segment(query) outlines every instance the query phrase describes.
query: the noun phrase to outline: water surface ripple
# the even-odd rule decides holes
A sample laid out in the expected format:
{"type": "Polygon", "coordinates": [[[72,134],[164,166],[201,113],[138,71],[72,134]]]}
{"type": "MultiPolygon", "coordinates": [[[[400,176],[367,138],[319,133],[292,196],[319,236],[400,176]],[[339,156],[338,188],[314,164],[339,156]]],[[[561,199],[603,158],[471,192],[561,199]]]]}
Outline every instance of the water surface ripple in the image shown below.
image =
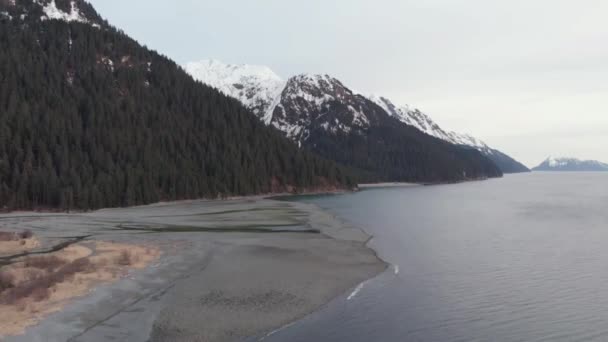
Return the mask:
{"type": "Polygon", "coordinates": [[[608,173],[534,173],[506,177],[502,179],[454,185],[408,188],[374,189],[354,194],[303,199],[317,204],[338,216],[362,227],[375,236],[371,244],[384,259],[396,266],[363,286],[353,296],[351,292],[335,300],[319,312],[267,337],[265,341],[599,341],[608,341],[608,173]]]}

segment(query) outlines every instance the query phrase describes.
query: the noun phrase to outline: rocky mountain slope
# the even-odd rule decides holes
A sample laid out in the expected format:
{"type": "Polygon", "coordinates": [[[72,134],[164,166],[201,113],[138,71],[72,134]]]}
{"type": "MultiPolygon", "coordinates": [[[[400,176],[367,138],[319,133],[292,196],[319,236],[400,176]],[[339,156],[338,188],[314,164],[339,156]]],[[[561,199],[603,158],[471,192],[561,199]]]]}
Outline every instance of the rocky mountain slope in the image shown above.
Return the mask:
{"type": "Polygon", "coordinates": [[[194,78],[219,89],[225,93],[238,99],[257,113],[263,112],[263,121],[276,127],[300,145],[305,144],[313,131],[321,128],[334,133],[362,132],[371,125],[377,125],[381,117],[390,116],[426,134],[456,145],[473,147],[492,160],[505,172],[520,172],[529,171],[525,166],[499,151],[495,150],[472,136],[445,131],[429,117],[420,111],[406,106],[397,106],[387,99],[379,96],[363,96],[350,90],[338,80],[326,75],[299,75],[291,78],[285,83],[279,82],[280,78],[265,67],[229,65],[216,61],[202,61],[186,65],[186,69],[194,78]],[[250,91],[244,89],[250,89],[252,94],[261,89],[260,97],[266,99],[261,108],[249,105],[249,99],[241,95],[250,91]],[[227,76],[224,70],[230,70],[240,78],[244,78],[252,82],[234,82],[234,75],[227,76]],[[344,110],[334,111],[334,103],[342,102],[344,110]],[[274,82],[267,83],[266,76],[270,73],[274,82]],[[281,84],[285,84],[283,92],[278,92],[277,88],[281,84]],[[202,65],[204,70],[200,71],[202,65]]]}
{"type": "Polygon", "coordinates": [[[608,171],[608,164],[593,160],[581,160],[574,158],[559,158],[549,157],[538,166],[533,169],[533,171],[608,171]]]}
{"type": "Polygon", "coordinates": [[[517,173],[530,171],[526,166],[500,151],[492,148],[482,141],[470,135],[444,130],[427,115],[418,109],[413,109],[408,106],[398,106],[394,104],[387,98],[375,95],[371,95],[369,98],[384,109],[390,115],[407,124],[416,128],[425,133],[456,145],[469,146],[476,149],[491,160],[505,173],[517,173]]]}
{"type": "MultiPolygon", "coordinates": [[[[501,172],[493,163],[469,147],[457,146],[428,135],[388,114],[384,109],[372,100],[353,91],[338,80],[327,75],[314,75],[306,74],[292,77],[287,81],[282,91],[274,101],[264,101],[264,107],[258,108],[258,113],[264,112],[265,123],[275,127],[299,145],[320,155],[363,172],[371,180],[439,182],[501,176],[501,172]]],[[[198,74],[190,63],[186,68],[197,79],[218,89],[234,88],[223,92],[230,95],[245,82],[238,83],[236,88],[231,78],[208,76],[213,71],[206,67],[203,73],[198,74]]],[[[261,67],[241,66],[223,66],[220,62],[202,62],[196,65],[213,65],[219,70],[216,75],[227,69],[237,70],[240,79],[246,73],[246,79],[262,81],[265,77],[256,73],[261,67]]],[[[274,87],[256,85],[255,89],[267,89],[261,97],[268,98],[277,93],[274,87]]],[[[235,97],[246,103],[239,95],[235,97]]]]}
{"type": "Polygon", "coordinates": [[[0,207],[7,209],[74,208],[85,209],[143,204],[157,201],[294,191],[347,189],[355,185],[343,167],[300,149],[274,129],[268,127],[255,118],[240,102],[194,80],[174,62],[144,47],[102,19],[91,5],[81,0],[0,0],[0,133],[0,207]]]}

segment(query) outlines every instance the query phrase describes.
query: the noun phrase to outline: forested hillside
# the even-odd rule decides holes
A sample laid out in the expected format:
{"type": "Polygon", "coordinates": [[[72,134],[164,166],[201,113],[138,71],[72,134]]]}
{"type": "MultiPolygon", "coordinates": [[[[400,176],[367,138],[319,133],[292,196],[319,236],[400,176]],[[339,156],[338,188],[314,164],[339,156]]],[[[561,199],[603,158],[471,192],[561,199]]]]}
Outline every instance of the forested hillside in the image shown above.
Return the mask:
{"type": "MultiPolygon", "coordinates": [[[[156,201],[225,196],[352,186],[354,182],[335,164],[300,150],[276,131],[263,125],[238,102],[200,83],[195,82],[172,61],[142,46],[124,34],[106,24],[85,1],[76,1],[82,20],[45,20],[42,6],[50,1],[0,1],[0,206],[11,209],[54,208],[75,208],[84,209],[142,204],[156,201]]],[[[57,1],[57,7],[65,11],[74,11],[74,5],[67,1],[57,1]]]]}

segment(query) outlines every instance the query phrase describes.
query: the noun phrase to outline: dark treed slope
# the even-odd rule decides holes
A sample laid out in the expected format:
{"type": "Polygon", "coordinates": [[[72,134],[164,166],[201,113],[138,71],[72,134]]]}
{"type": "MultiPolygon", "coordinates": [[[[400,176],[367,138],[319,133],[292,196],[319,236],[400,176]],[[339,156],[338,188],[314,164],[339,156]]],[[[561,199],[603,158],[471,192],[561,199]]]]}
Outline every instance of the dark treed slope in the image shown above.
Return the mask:
{"type": "Polygon", "coordinates": [[[490,159],[500,168],[503,173],[521,173],[530,172],[529,168],[523,164],[502,152],[494,149],[492,149],[490,154],[483,154],[490,159]]]}
{"type": "MultiPolygon", "coordinates": [[[[75,1],[87,22],[68,22],[61,20],[41,20],[41,5],[50,1],[0,0],[0,156],[0,206],[11,209],[50,207],[83,209],[141,204],[168,200],[275,192],[280,191],[353,186],[352,181],[334,164],[301,151],[278,132],[263,125],[239,103],[200,83],[195,82],[172,61],[145,48],[124,34],[108,26],[86,2],[75,1]]],[[[71,2],[56,0],[57,7],[69,13],[71,2]]]]}

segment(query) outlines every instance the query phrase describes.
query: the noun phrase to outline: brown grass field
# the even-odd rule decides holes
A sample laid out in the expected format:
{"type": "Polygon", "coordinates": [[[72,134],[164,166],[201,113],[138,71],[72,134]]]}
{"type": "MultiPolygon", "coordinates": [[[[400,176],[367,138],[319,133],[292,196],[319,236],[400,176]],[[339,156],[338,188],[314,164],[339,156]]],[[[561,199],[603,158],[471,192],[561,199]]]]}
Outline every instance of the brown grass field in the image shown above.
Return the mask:
{"type": "MultiPolygon", "coordinates": [[[[132,269],[142,269],[161,255],[157,248],[100,241],[94,241],[70,246],[60,251],[46,255],[25,257],[10,265],[0,268],[0,337],[21,334],[29,326],[34,324],[46,315],[59,310],[71,299],[85,295],[97,285],[114,281],[127,274],[132,269]]],[[[35,239],[31,234],[6,233],[0,236],[0,254],[8,254],[7,250],[2,249],[2,243],[10,243],[22,241],[31,241],[35,239]]]]}

